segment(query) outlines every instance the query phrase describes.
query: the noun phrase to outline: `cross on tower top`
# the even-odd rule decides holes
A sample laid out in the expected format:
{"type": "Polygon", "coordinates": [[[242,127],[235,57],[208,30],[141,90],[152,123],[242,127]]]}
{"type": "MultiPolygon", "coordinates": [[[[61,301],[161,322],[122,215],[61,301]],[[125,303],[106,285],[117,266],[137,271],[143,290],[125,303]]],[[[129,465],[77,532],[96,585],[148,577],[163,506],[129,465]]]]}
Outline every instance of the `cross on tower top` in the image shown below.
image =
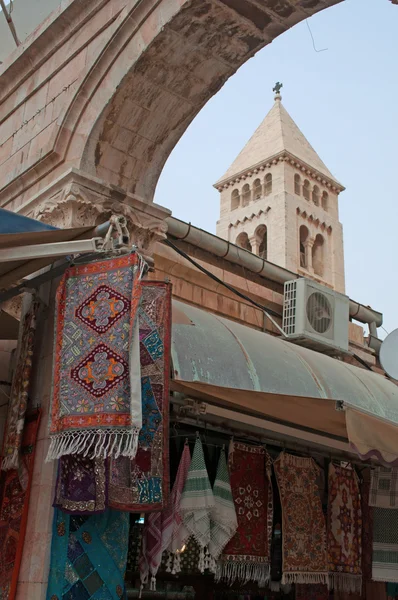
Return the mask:
{"type": "Polygon", "coordinates": [[[278,81],[275,85],[273,89],[273,92],[275,92],[275,100],[280,100],[281,98],[281,96],[280,91],[283,86],[283,84],[278,81]]]}

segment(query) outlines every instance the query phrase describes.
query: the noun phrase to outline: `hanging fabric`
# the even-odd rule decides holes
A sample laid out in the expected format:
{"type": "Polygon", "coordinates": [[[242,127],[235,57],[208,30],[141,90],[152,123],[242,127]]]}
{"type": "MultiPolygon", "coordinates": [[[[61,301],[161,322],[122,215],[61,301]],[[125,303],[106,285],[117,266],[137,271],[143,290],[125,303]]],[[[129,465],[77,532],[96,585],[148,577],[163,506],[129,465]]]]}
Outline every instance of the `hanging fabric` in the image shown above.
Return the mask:
{"type": "Polygon", "coordinates": [[[173,489],[166,507],[163,511],[149,513],[146,518],[143,533],[142,550],[139,564],[141,583],[142,587],[147,583],[150,576],[150,589],[156,592],[156,577],[162,558],[163,551],[170,548],[170,550],[173,554],[170,558],[170,570],[174,573],[179,572],[177,565],[179,556],[177,552],[182,546],[174,546],[178,544],[179,532],[182,522],[180,511],[181,496],[187,476],[191,460],[189,448],[188,444],[185,444],[173,489]]]}
{"type": "Polygon", "coordinates": [[[47,600],[75,599],[96,600],[102,598],[109,600],[120,600],[126,598],[124,580],[126,567],[129,533],[129,522],[130,516],[126,513],[110,510],[102,514],[88,517],[68,515],[56,509],[54,519],[49,579],[47,591],[47,600]]]}
{"type": "Polygon", "coordinates": [[[211,511],[209,552],[212,560],[211,570],[215,573],[216,567],[216,563],[221,553],[228,542],[232,539],[236,532],[238,524],[235,506],[232,493],[229,474],[224,449],[222,449],[219,460],[216,477],[213,489],[215,504],[211,511]]]}
{"type": "Polygon", "coordinates": [[[361,501],[358,478],[353,468],[330,464],[329,469],[328,526],[328,539],[329,583],[331,588],[339,592],[356,593],[361,593],[362,587],[362,524],[361,501]]]}
{"type": "Polygon", "coordinates": [[[135,456],[138,444],[138,437],[142,424],[142,410],[138,332],[136,326],[136,319],[141,293],[138,254],[132,254],[80,266],[69,267],[63,277],[57,291],[54,384],[50,424],[50,444],[47,460],[57,459],[64,455],[75,454],[97,458],[125,456],[131,458],[135,456]]]}
{"type": "Polygon", "coordinates": [[[135,458],[131,460],[126,457],[112,458],[108,461],[109,503],[110,507],[129,512],[146,512],[162,510],[167,501],[169,486],[169,393],[171,330],[171,285],[163,282],[141,281],[142,292],[140,307],[138,313],[139,347],[141,370],[142,400],[142,427],[138,440],[138,449],[135,458]]]}
{"type": "Polygon", "coordinates": [[[374,507],[395,509],[393,508],[398,508],[398,468],[393,468],[377,467],[371,470],[371,482],[369,498],[369,505],[374,507]]]}
{"type": "Polygon", "coordinates": [[[398,510],[381,508],[376,507],[373,511],[373,554],[372,577],[373,581],[398,583],[398,510]]]}
{"type": "Polygon", "coordinates": [[[320,469],[312,458],[304,458],[291,455],[283,452],[274,463],[274,467],[278,484],[282,506],[283,562],[282,583],[299,583],[303,584],[314,583],[328,584],[327,572],[326,527],[317,481],[320,473],[320,469]]]}
{"type": "Polygon", "coordinates": [[[85,515],[101,513],[106,510],[108,502],[107,495],[106,472],[106,461],[101,458],[90,459],[80,455],[68,455],[63,457],[59,460],[57,480],[55,491],[55,498],[53,506],[59,508],[68,513],[85,515]]]}
{"type": "Polygon", "coordinates": [[[231,442],[229,457],[229,469],[232,492],[237,514],[238,526],[236,533],[224,549],[217,564],[216,580],[224,579],[231,584],[236,580],[244,584],[250,581],[257,582],[260,587],[264,587],[270,576],[270,549],[272,533],[273,509],[272,487],[270,480],[271,461],[269,455],[264,448],[235,442],[231,442]]]}
{"type": "Polygon", "coordinates": [[[372,581],[372,565],[373,543],[373,509],[369,504],[370,480],[370,470],[367,469],[362,472],[362,480],[360,485],[361,501],[362,523],[362,595],[364,599],[371,600],[371,597],[367,595],[367,585],[372,581]]]}
{"type": "Polygon", "coordinates": [[[19,453],[21,444],[28,401],[28,397],[31,378],[34,346],[37,317],[40,305],[40,301],[31,296],[31,303],[23,319],[21,326],[21,330],[17,350],[18,354],[12,383],[6,424],[4,436],[3,451],[3,459],[1,465],[1,470],[18,469],[19,465],[19,453]]]}
{"type": "Polygon", "coordinates": [[[18,470],[9,470],[0,473],[0,600],[15,600],[19,571],[22,557],[28,514],[30,493],[32,481],[37,436],[40,420],[40,412],[26,416],[19,453],[19,462],[23,466],[24,480],[22,484],[18,470]]]}
{"type": "Polygon", "coordinates": [[[183,527],[182,538],[185,543],[192,534],[200,548],[200,555],[198,567],[202,574],[210,565],[210,557],[208,553],[208,547],[210,540],[210,514],[215,504],[214,496],[210,483],[206,468],[201,440],[197,436],[192,459],[181,498],[180,510],[183,521],[183,527]]]}

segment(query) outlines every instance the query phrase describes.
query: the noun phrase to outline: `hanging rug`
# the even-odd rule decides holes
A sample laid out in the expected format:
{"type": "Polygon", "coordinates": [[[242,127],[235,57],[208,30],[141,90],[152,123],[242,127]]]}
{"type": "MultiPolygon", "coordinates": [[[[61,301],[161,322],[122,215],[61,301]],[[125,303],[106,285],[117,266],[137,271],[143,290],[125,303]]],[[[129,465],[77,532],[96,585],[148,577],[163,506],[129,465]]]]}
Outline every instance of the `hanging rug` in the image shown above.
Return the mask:
{"type": "Polygon", "coordinates": [[[354,469],[349,467],[337,466],[331,463],[329,467],[328,523],[328,552],[329,584],[331,588],[341,592],[352,593],[361,593],[362,587],[362,522],[361,499],[358,478],[354,469]]]}
{"type": "Polygon", "coordinates": [[[110,458],[108,462],[108,491],[109,507],[129,512],[147,512],[161,510],[167,502],[169,489],[169,381],[171,333],[171,285],[163,282],[141,281],[142,293],[138,314],[139,348],[140,357],[142,396],[142,427],[138,439],[138,449],[135,458],[131,459],[126,457],[110,458]]]}
{"type": "Polygon", "coordinates": [[[270,576],[270,549],[272,534],[273,508],[272,486],[270,480],[271,460],[264,447],[253,446],[235,442],[231,442],[228,461],[230,480],[237,518],[238,526],[235,534],[225,547],[217,564],[216,580],[224,579],[230,584],[237,580],[244,584],[250,581],[257,582],[260,587],[264,587],[270,576]]]}
{"type": "Polygon", "coordinates": [[[139,372],[138,334],[135,330],[136,315],[140,300],[141,288],[138,269],[138,255],[134,253],[116,258],[68,268],[57,290],[54,380],[50,425],[50,444],[47,460],[56,459],[69,454],[80,454],[94,458],[105,458],[109,456],[135,457],[142,422],[141,391],[139,372]]]}
{"type": "Polygon", "coordinates": [[[282,534],[283,542],[282,583],[317,584],[327,584],[328,580],[327,573],[326,527],[317,481],[320,473],[320,469],[312,458],[304,458],[291,455],[283,452],[274,463],[274,467],[278,484],[282,508],[282,534]]]}

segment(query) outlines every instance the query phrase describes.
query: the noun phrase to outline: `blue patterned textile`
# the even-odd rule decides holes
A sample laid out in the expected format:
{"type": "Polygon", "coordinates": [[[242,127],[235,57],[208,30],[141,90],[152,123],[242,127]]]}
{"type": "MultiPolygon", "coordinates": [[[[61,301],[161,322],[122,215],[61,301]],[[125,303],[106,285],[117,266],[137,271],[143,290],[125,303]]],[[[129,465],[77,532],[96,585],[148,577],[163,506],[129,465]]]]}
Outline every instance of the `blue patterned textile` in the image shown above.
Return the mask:
{"type": "Polygon", "coordinates": [[[47,600],[122,600],[127,599],[124,583],[124,577],[127,559],[129,528],[129,514],[109,509],[103,514],[88,516],[78,516],[66,514],[56,508],[54,518],[50,572],[47,593],[47,600]]]}

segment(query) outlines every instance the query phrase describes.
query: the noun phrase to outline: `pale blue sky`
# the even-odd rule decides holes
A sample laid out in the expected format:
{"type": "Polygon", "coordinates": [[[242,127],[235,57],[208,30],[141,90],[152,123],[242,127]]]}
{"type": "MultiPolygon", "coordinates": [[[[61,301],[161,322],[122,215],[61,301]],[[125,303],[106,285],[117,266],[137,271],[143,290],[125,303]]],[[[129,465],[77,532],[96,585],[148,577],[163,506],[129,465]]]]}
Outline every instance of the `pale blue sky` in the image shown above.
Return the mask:
{"type": "Polygon", "coordinates": [[[168,160],[158,185],[155,202],[170,208],[175,216],[214,233],[219,213],[219,195],[212,185],[225,171],[262,120],[273,104],[272,86],[278,80],[283,82],[282,96],[284,105],[330,170],[347,189],[340,196],[340,218],[344,228],[346,276],[346,288],[350,297],[384,313],[384,326],[389,331],[398,327],[397,297],[398,201],[397,168],[398,152],[398,8],[388,0],[347,0],[339,5],[315,15],[309,22],[318,48],[329,48],[324,52],[315,53],[305,21],[284,34],[246,63],[208,103],[193,122],[168,160]]]}

